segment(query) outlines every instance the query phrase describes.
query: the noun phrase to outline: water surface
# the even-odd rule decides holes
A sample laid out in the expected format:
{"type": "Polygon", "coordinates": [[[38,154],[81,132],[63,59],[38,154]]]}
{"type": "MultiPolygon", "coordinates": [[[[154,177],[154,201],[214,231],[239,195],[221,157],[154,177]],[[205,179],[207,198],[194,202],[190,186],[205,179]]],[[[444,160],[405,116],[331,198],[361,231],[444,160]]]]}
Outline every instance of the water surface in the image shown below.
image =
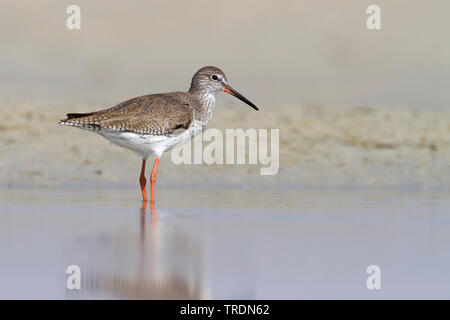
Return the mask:
{"type": "Polygon", "coordinates": [[[447,192],[422,192],[411,190],[300,189],[272,190],[268,189],[186,188],[160,188],[155,212],[141,209],[134,189],[63,189],[59,191],[30,189],[2,189],[0,197],[0,298],[48,298],[67,299],[90,298],[236,298],[240,299],[355,298],[450,298],[450,198],[447,192]],[[77,264],[82,270],[82,290],[66,290],[66,267],[77,264]],[[366,267],[377,264],[381,269],[381,290],[368,290],[366,286],[366,267]]]}

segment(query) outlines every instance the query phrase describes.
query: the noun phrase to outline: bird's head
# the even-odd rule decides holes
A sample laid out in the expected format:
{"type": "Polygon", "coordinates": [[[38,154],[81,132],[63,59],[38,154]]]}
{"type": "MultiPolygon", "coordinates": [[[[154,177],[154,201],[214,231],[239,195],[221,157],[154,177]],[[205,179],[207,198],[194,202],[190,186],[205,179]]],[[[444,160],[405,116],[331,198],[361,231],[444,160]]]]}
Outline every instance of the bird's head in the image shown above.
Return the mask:
{"type": "Polygon", "coordinates": [[[257,106],[243,96],[229,85],[226,76],[223,71],[216,67],[211,66],[207,66],[198,70],[194,75],[192,79],[191,86],[188,92],[194,93],[198,93],[201,95],[208,95],[212,94],[215,95],[222,91],[230,94],[234,96],[247,104],[256,110],[259,110],[257,106]]]}

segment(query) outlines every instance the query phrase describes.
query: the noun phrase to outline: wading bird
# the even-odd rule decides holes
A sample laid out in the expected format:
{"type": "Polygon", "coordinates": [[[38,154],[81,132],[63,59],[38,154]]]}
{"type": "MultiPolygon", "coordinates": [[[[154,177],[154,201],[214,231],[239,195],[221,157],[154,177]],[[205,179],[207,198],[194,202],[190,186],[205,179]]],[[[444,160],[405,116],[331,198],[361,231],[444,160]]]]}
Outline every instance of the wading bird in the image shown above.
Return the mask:
{"type": "Polygon", "coordinates": [[[216,94],[223,91],[236,97],[256,110],[259,108],[230,86],[225,75],[218,67],[206,66],[197,71],[192,78],[190,89],[186,92],[177,92],[145,95],[128,100],[110,108],[94,112],[82,113],[68,113],[66,119],[60,120],[60,124],[72,126],[98,133],[113,143],[136,152],[142,159],[141,173],[139,180],[145,209],[147,201],[145,169],[146,161],[149,156],[155,156],[154,166],[150,176],[151,190],[150,204],[153,209],[157,167],[161,156],[164,152],[190,140],[205,129],[212,117],[215,106],[215,98],[216,94]]]}

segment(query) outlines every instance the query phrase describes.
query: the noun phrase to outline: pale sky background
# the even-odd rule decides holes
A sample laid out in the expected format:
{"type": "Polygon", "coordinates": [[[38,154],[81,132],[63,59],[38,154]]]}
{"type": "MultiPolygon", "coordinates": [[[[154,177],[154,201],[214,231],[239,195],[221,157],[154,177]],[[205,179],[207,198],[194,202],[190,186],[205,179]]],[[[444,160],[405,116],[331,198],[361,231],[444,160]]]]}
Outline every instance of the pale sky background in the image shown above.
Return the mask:
{"type": "MultiPolygon", "coordinates": [[[[275,106],[279,104],[387,105],[448,109],[450,104],[449,84],[450,74],[450,2],[446,0],[423,1],[416,0],[274,1],[270,0],[228,1],[126,1],[86,0],[68,1],[56,0],[24,1],[2,0],[0,7],[0,101],[35,100],[86,103],[104,103],[111,105],[135,96],[149,93],[186,90],[189,86],[191,76],[202,65],[216,65],[224,70],[233,86],[260,106],[275,106]],[[366,8],[372,4],[380,5],[382,12],[382,31],[369,31],[366,27],[366,8]],[[77,31],[66,30],[66,7],[71,4],[80,5],[82,12],[82,29],[77,31]]],[[[232,101],[231,97],[222,97],[224,103],[232,101]]]]}

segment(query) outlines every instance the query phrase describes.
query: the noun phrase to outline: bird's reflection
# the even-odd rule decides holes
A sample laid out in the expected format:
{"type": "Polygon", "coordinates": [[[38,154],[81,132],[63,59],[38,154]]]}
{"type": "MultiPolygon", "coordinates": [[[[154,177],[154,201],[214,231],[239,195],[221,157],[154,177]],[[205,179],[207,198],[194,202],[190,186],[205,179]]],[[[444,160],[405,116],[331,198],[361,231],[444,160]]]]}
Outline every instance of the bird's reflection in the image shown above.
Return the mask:
{"type": "MultiPolygon", "coordinates": [[[[147,209],[143,206],[139,211],[139,219],[138,228],[134,227],[137,232],[126,233],[115,236],[108,245],[110,254],[102,258],[96,256],[88,262],[89,266],[83,277],[83,292],[90,297],[105,297],[125,299],[197,299],[206,298],[206,290],[202,282],[202,267],[198,265],[202,255],[201,246],[190,244],[195,240],[190,237],[188,233],[183,232],[182,223],[172,222],[173,217],[169,217],[165,213],[163,219],[159,212],[153,208],[147,209]],[[138,240],[133,242],[132,238],[138,240]]],[[[105,254],[100,246],[98,250],[100,255],[105,254]]]]}

